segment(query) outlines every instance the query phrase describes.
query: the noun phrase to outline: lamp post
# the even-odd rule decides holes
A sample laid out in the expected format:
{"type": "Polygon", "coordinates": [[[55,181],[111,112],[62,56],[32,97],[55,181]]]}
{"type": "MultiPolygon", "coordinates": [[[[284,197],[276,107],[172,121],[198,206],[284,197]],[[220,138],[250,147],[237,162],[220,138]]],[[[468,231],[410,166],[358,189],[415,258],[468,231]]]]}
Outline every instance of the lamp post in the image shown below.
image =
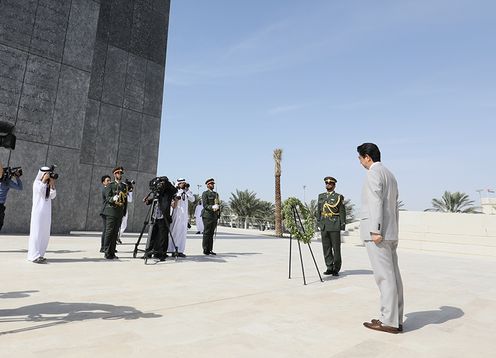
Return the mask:
{"type": "Polygon", "coordinates": [[[197,184],[198,192],[198,196],[200,196],[200,188],[203,186],[201,184],[197,184]]]}
{"type": "Polygon", "coordinates": [[[306,195],[304,194],[306,194],[305,190],[306,192],[306,185],[303,185],[303,203],[306,204],[306,195]]]}

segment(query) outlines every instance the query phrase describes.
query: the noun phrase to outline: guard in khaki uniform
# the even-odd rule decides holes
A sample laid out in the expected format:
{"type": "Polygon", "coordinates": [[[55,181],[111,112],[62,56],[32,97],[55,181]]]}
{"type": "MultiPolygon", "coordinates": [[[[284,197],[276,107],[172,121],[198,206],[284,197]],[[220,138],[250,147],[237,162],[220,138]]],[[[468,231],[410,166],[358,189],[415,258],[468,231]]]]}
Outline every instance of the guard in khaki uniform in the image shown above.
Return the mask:
{"type": "Polygon", "coordinates": [[[212,251],[213,249],[213,238],[217,224],[220,214],[220,201],[218,193],[214,191],[215,183],[214,179],[210,177],[205,183],[208,189],[202,195],[202,202],[204,206],[202,213],[202,218],[204,226],[202,247],[203,245],[203,253],[206,255],[216,255],[216,253],[212,251]]]}
{"type": "Polygon", "coordinates": [[[346,212],[343,195],[334,192],[337,181],[335,178],[328,176],[324,178],[327,192],[319,194],[318,201],[317,216],[317,224],[321,231],[321,234],[324,256],[327,269],[323,275],[328,275],[339,276],[339,272],[341,268],[342,261],[341,256],[341,235],[340,231],[345,229],[346,219],[346,212]]]}

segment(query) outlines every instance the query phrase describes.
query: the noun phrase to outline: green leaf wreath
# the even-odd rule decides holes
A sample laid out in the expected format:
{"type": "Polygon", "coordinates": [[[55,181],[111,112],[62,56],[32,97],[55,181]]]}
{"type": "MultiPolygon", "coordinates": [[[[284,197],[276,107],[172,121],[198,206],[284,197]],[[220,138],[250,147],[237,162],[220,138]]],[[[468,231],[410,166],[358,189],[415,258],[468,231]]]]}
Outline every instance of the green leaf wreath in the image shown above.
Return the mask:
{"type": "Polygon", "coordinates": [[[283,208],[283,212],[284,222],[287,229],[293,237],[304,242],[305,243],[309,243],[314,235],[315,231],[315,219],[305,205],[303,205],[299,199],[293,197],[289,197],[284,203],[283,208]],[[303,226],[304,231],[299,225],[295,219],[292,208],[294,207],[298,209],[303,226]]]}

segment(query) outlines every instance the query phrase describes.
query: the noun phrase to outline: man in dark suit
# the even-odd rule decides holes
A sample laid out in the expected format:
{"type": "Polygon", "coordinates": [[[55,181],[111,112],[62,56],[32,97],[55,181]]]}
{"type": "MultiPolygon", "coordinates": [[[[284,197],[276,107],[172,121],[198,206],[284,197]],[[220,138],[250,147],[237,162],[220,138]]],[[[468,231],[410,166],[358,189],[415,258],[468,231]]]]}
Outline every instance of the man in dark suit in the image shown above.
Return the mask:
{"type": "Polygon", "coordinates": [[[203,253],[206,255],[216,255],[216,253],[212,251],[213,247],[213,238],[219,217],[220,213],[220,201],[218,193],[214,191],[215,186],[215,182],[213,178],[209,178],[205,183],[208,189],[202,193],[202,200],[204,207],[202,214],[202,218],[204,225],[203,240],[202,244],[203,248],[203,253]]]}
{"type": "Polygon", "coordinates": [[[319,194],[317,208],[317,224],[321,231],[321,236],[325,261],[327,268],[323,275],[328,275],[339,276],[339,272],[342,264],[341,253],[341,230],[345,230],[346,218],[346,212],[343,195],[336,193],[335,188],[337,181],[335,178],[328,176],[324,178],[327,192],[319,194]]]}
{"type": "Polygon", "coordinates": [[[105,237],[106,221],[106,217],[103,213],[103,210],[106,204],[105,188],[106,188],[111,181],[111,179],[109,175],[105,175],[101,177],[102,188],[101,189],[102,200],[103,208],[100,214],[102,221],[103,225],[102,229],[101,242],[100,252],[104,254],[104,241],[105,237]]]}

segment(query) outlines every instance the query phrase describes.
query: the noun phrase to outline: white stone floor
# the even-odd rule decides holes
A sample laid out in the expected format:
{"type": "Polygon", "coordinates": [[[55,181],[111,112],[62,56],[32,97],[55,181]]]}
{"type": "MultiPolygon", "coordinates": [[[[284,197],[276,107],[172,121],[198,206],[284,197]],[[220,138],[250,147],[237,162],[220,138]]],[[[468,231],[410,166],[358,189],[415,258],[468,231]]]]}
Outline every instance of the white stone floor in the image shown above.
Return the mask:
{"type": "MultiPolygon", "coordinates": [[[[494,321],[496,316],[496,263],[493,258],[465,255],[436,254],[410,250],[399,250],[406,300],[404,334],[394,335],[367,330],[361,322],[378,317],[379,294],[363,247],[347,243],[342,246],[344,263],[341,276],[320,282],[307,248],[302,247],[308,284],[304,287],[297,250],[293,251],[293,278],[288,280],[288,240],[226,233],[218,235],[214,248],[217,257],[206,257],[201,254],[200,235],[190,235],[187,244],[188,258],[149,265],[131,255],[136,237],[124,237],[125,245],[118,245],[120,261],[102,260],[97,236],[51,237],[47,254],[48,264],[38,265],[26,261],[27,236],[0,236],[0,351],[2,357],[131,357],[155,355],[169,357],[469,357],[494,357],[496,349],[494,321]]],[[[324,269],[320,243],[315,241],[312,246],[320,271],[324,269]]]]}

